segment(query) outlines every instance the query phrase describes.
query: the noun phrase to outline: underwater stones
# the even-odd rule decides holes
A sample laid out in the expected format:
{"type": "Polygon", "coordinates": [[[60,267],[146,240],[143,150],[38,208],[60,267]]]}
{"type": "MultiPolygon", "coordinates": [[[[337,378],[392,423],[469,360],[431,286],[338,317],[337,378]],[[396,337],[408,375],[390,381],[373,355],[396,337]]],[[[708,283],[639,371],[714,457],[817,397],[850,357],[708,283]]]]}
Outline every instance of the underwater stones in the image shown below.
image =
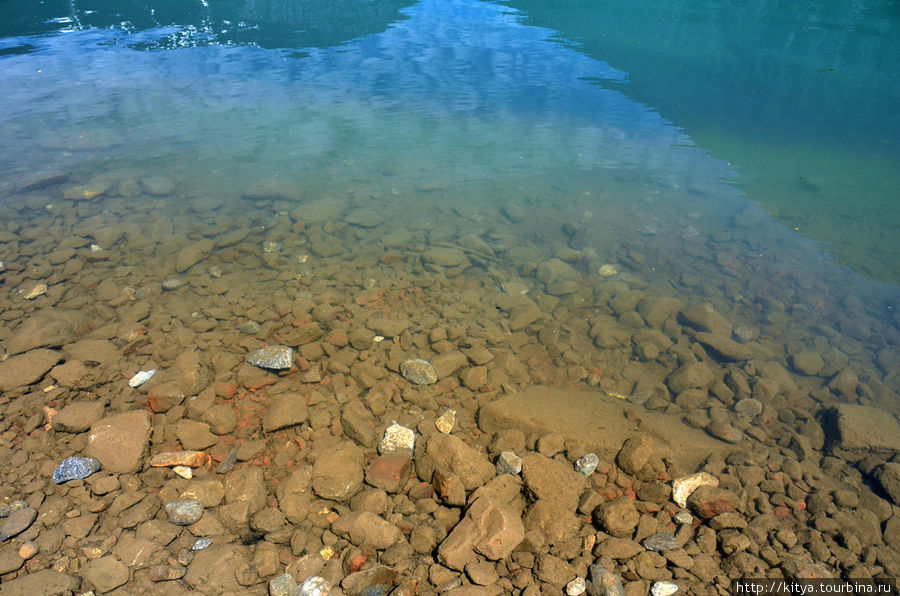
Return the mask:
{"type": "Polygon", "coordinates": [[[380,454],[401,453],[412,456],[415,444],[415,434],[413,430],[393,422],[386,430],[383,437],[378,446],[378,451],[380,454]]]}
{"type": "Polygon", "coordinates": [[[256,350],[248,356],[247,361],[251,364],[260,368],[271,370],[287,370],[291,368],[293,363],[293,352],[290,347],[282,345],[270,345],[256,350]]]}
{"type": "Polygon", "coordinates": [[[53,481],[57,484],[61,484],[74,479],[84,479],[101,469],[101,465],[98,459],[81,457],[69,457],[62,461],[53,474],[53,481]]]}
{"type": "Polygon", "coordinates": [[[705,471],[694,474],[678,478],[673,481],[672,488],[672,498],[675,503],[682,507],[686,507],[688,498],[695,490],[701,486],[708,486],[717,487],[719,483],[718,479],[705,471]]]}
{"type": "Polygon", "coordinates": [[[435,266],[446,268],[463,268],[470,264],[468,259],[463,251],[457,248],[447,247],[436,247],[425,251],[422,255],[422,259],[425,264],[435,266]]]}
{"type": "Polygon", "coordinates": [[[383,222],[384,218],[381,214],[369,209],[355,209],[346,213],[344,217],[344,221],[350,224],[359,226],[365,228],[371,228],[375,227],[383,222]]]}
{"type": "Polygon", "coordinates": [[[163,290],[173,292],[179,289],[184,285],[183,281],[176,277],[169,277],[162,282],[162,286],[163,290]]]}
{"type": "Polygon", "coordinates": [[[803,351],[791,355],[790,360],[791,368],[802,375],[809,376],[817,375],[825,366],[825,362],[818,353],[809,351],[803,351]]]}
{"type": "Polygon", "coordinates": [[[175,269],[177,273],[183,273],[200,261],[210,252],[214,245],[213,240],[205,239],[184,247],[176,254],[175,265],[175,269]]]}
{"type": "Polygon", "coordinates": [[[31,289],[22,296],[26,300],[32,300],[38,297],[47,293],[48,288],[47,284],[43,283],[39,283],[31,288],[31,289]]]}
{"type": "Polygon", "coordinates": [[[695,329],[730,339],[732,332],[732,326],[722,315],[715,311],[711,305],[706,304],[687,307],[682,309],[680,313],[681,320],[686,324],[695,329]]]}
{"type": "Polygon", "coordinates": [[[175,191],[175,186],[171,179],[160,175],[152,175],[144,177],[140,181],[140,188],[145,193],[154,196],[166,196],[171,194],[175,191]]]}
{"type": "Polygon", "coordinates": [[[24,507],[13,512],[8,516],[0,528],[0,542],[5,542],[11,538],[18,535],[28,529],[33,523],[37,517],[37,510],[30,507],[24,507]]]}
{"type": "Polygon", "coordinates": [[[169,519],[169,521],[177,525],[186,526],[190,525],[199,521],[203,514],[204,510],[203,504],[199,501],[191,499],[176,499],[166,503],[164,508],[169,519]]]}
{"type": "Polygon", "coordinates": [[[119,474],[129,474],[142,469],[143,456],[149,444],[150,428],[150,414],[143,410],[135,410],[106,417],[92,425],[88,438],[87,454],[99,461],[103,468],[109,472],[119,474]]]}
{"type": "Polygon", "coordinates": [[[57,351],[44,348],[39,348],[10,358],[0,363],[0,392],[10,391],[18,387],[23,387],[38,381],[62,359],[62,355],[57,351]]]}
{"type": "Polygon", "coordinates": [[[311,486],[316,495],[324,499],[344,500],[348,499],[356,493],[362,485],[364,480],[364,461],[363,452],[352,443],[344,442],[322,455],[314,463],[312,473],[311,486]]]}
{"type": "Polygon", "coordinates": [[[437,382],[438,376],[433,366],[428,361],[420,359],[410,359],[401,363],[400,368],[401,374],[409,381],[417,385],[430,385],[437,382]]]}
{"type": "Polygon", "coordinates": [[[827,436],[829,447],[832,452],[856,460],[874,452],[894,453],[900,451],[900,427],[895,418],[883,410],[867,406],[846,404],[841,404],[829,411],[829,422],[827,436]]]}

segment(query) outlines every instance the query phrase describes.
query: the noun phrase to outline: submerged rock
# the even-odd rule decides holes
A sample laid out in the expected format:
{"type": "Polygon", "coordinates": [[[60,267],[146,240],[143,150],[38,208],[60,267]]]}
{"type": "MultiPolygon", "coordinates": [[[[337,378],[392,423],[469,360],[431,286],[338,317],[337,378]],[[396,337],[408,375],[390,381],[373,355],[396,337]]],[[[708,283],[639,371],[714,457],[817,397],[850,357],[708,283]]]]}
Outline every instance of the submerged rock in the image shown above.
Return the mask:
{"type": "Polygon", "coordinates": [[[266,346],[255,351],[248,356],[248,362],[258,367],[273,370],[286,370],[291,368],[293,360],[292,348],[281,345],[272,345],[266,346]]]}
{"type": "Polygon", "coordinates": [[[427,361],[420,359],[411,359],[403,362],[400,367],[401,373],[408,381],[418,385],[427,385],[434,384],[438,379],[437,373],[432,365],[427,361]]]}
{"type": "Polygon", "coordinates": [[[93,458],[75,457],[70,457],[63,460],[56,470],[53,475],[53,481],[57,484],[61,484],[70,480],[77,479],[83,479],[100,470],[101,466],[99,461],[93,458]]]}

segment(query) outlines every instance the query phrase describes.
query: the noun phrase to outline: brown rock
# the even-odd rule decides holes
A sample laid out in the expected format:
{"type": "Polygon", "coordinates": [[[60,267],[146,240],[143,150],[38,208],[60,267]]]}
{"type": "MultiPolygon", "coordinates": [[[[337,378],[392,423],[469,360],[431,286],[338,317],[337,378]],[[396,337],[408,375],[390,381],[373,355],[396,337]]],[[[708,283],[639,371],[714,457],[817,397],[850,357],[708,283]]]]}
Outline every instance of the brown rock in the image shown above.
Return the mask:
{"type": "Polygon", "coordinates": [[[90,321],[85,315],[72,311],[45,310],[27,319],[18,327],[5,344],[5,349],[9,354],[14,355],[38,348],[49,347],[57,347],[74,342],[80,333],[87,329],[90,321]]]}
{"type": "Polygon", "coordinates": [[[625,442],[617,455],[616,462],[619,468],[631,475],[635,475],[646,465],[650,458],[654,453],[656,446],[654,439],[648,435],[641,434],[630,438],[625,442]]]}
{"type": "Polygon", "coordinates": [[[302,468],[293,471],[290,476],[277,486],[276,492],[279,507],[287,519],[292,523],[299,523],[307,517],[309,506],[312,499],[310,487],[311,472],[309,468],[302,468]]]}
{"type": "Polygon", "coordinates": [[[64,407],[53,417],[52,426],[59,431],[74,433],[79,433],[88,430],[92,425],[103,417],[104,409],[103,403],[96,401],[80,401],[70,403],[64,407]]]}
{"type": "Polygon", "coordinates": [[[241,546],[233,544],[225,545],[214,545],[210,547],[196,552],[183,581],[192,588],[206,594],[244,594],[248,592],[243,586],[255,581],[255,574],[251,572],[248,562],[241,546]]]}
{"type": "Polygon", "coordinates": [[[751,353],[748,348],[736,342],[728,337],[720,336],[705,332],[698,332],[695,337],[702,344],[716,356],[723,360],[736,361],[745,361],[751,358],[751,353]]]}
{"type": "Polygon", "coordinates": [[[574,511],[577,506],[578,499],[587,486],[585,478],[569,466],[557,460],[551,459],[537,453],[527,453],[523,458],[522,476],[527,489],[538,499],[554,500],[559,502],[566,508],[574,511]]]}
{"type": "Polygon", "coordinates": [[[39,348],[10,358],[0,364],[0,392],[5,392],[37,382],[62,359],[62,355],[53,349],[39,348]]]}
{"type": "Polygon", "coordinates": [[[226,503],[244,502],[248,504],[250,514],[255,513],[265,507],[267,501],[263,470],[255,465],[233,470],[227,475],[225,483],[225,499],[226,503]]]}
{"type": "Polygon", "coordinates": [[[580,529],[582,524],[573,511],[565,507],[557,500],[540,499],[531,505],[524,517],[524,526],[529,535],[536,534],[543,536],[545,544],[551,545],[561,543],[574,538],[580,529]]]}
{"type": "Polygon", "coordinates": [[[668,387],[674,394],[678,394],[688,389],[701,388],[706,388],[715,380],[715,376],[711,370],[704,364],[699,362],[694,362],[685,364],[678,369],[668,378],[667,383],[668,387]]]}
{"type": "Polygon", "coordinates": [[[180,465],[191,467],[198,467],[204,464],[208,461],[208,457],[204,452],[195,450],[184,450],[180,451],[161,452],[155,455],[149,460],[150,467],[167,467],[180,465]]]}
{"type": "Polygon", "coordinates": [[[377,441],[376,430],[375,428],[376,422],[375,418],[362,402],[357,400],[350,400],[341,410],[341,423],[345,434],[363,447],[373,448],[377,441]]]}
{"type": "Polygon", "coordinates": [[[627,538],[632,536],[639,521],[640,517],[634,502],[627,496],[621,496],[602,504],[595,508],[592,514],[595,523],[602,529],[614,537],[627,538]]]}
{"type": "Polygon", "coordinates": [[[223,483],[214,478],[194,478],[190,483],[186,489],[181,492],[178,498],[196,500],[202,503],[204,507],[208,508],[215,507],[221,504],[224,499],[225,493],[225,489],[223,483]]]}
{"type": "Polygon", "coordinates": [[[440,355],[432,359],[431,363],[439,379],[446,378],[468,364],[468,359],[461,351],[452,351],[440,355]]]}
{"type": "Polygon", "coordinates": [[[193,420],[185,419],[180,419],[175,426],[175,432],[178,439],[182,446],[187,450],[202,450],[215,445],[218,441],[218,437],[211,433],[207,424],[193,420]]]}
{"type": "Polygon", "coordinates": [[[74,593],[79,589],[80,579],[71,575],[57,572],[51,569],[45,569],[3,581],[2,590],[3,596],[60,596],[74,593]]]}
{"type": "Polygon", "coordinates": [[[100,420],[92,425],[89,433],[86,454],[100,461],[103,470],[111,473],[127,474],[139,471],[142,466],[144,454],[149,444],[150,428],[150,417],[147,411],[137,410],[111,416],[100,420]]]}
{"type": "Polygon", "coordinates": [[[711,305],[707,304],[683,308],[680,313],[680,321],[698,330],[707,332],[727,338],[731,338],[732,328],[730,323],[721,315],[715,311],[711,305]]]}
{"type": "Polygon", "coordinates": [[[574,567],[558,557],[549,554],[545,554],[538,559],[535,571],[539,580],[549,583],[557,588],[563,588],[567,583],[576,578],[578,574],[574,567]]]}
{"type": "Polygon", "coordinates": [[[469,507],[464,516],[438,548],[438,558],[440,562],[450,568],[462,571],[467,563],[474,559],[476,552],[491,560],[497,560],[509,555],[512,551],[524,538],[524,529],[521,519],[511,510],[501,506],[489,497],[480,497],[469,507]]]}
{"type": "Polygon", "coordinates": [[[108,555],[88,562],[85,567],[84,572],[84,578],[93,585],[97,593],[103,594],[111,591],[120,586],[124,585],[129,579],[129,571],[127,566],[112,555],[108,555]]]}
{"type": "Polygon", "coordinates": [[[175,263],[175,270],[179,273],[186,271],[203,259],[213,246],[212,240],[204,240],[199,242],[189,245],[181,249],[176,256],[175,263]]]}
{"type": "Polygon", "coordinates": [[[829,447],[832,451],[858,459],[871,452],[900,452],[900,427],[894,417],[883,410],[867,406],[844,404],[840,404],[831,410],[828,437],[829,447]]]}
{"type": "Polygon", "coordinates": [[[356,546],[366,545],[378,550],[383,550],[392,546],[402,538],[399,528],[370,511],[355,511],[341,517],[332,524],[331,528],[337,534],[347,539],[356,546]]]}
{"type": "Polygon", "coordinates": [[[408,479],[412,463],[412,458],[408,454],[397,452],[381,455],[372,461],[366,469],[365,478],[367,483],[375,487],[380,488],[390,493],[396,493],[401,489],[408,479]]]}
{"type": "Polygon", "coordinates": [[[420,478],[426,481],[430,481],[434,471],[440,469],[446,476],[453,475],[458,476],[467,491],[473,490],[484,484],[495,475],[495,468],[486,457],[467,445],[460,439],[453,435],[439,433],[428,439],[424,453],[416,459],[417,472],[420,478]]]}
{"type": "Polygon", "coordinates": [[[333,449],[319,455],[313,467],[311,484],[314,492],[321,498],[326,499],[344,500],[349,498],[358,491],[364,479],[364,462],[362,452],[352,443],[345,441],[333,449]]]}
{"type": "Polygon", "coordinates": [[[262,420],[264,432],[272,432],[304,423],[308,418],[308,407],[305,398],[301,395],[293,393],[287,393],[276,396],[272,401],[262,420]]]}
{"type": "Polygon", "coordinates": [[[85,363],[89,365],[99,365],[103,366],[116,363],[121,357],[121,351],[111,342],[106,340],[90,339],[83,339],[63,347],[63,353],[67,360],[73,360],[85,363]]]}
{"type": "Polygon", "coordinates": [[[737,496],[728,490],[711,486],[706,485],[698,487],[688,498],[686,503],[693,513],[703,519],[710,519],[724,513],[734,511],[737,507],[739,502],[737,496]]]}

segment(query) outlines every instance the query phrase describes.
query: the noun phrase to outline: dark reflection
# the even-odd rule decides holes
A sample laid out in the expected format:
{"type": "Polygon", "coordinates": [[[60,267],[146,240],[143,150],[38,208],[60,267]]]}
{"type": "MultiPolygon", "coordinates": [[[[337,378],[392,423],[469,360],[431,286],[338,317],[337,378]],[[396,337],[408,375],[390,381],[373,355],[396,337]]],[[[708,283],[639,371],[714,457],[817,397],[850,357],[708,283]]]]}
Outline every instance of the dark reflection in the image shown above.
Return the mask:
{"type": "Polygon", "coordinates": [[[139,47],[146,49],[184,47],[210,44],[231,45],[252,45],[264,48],[326,47],[383,30],[391,23],[402,17],[398,11],[414,2],[401,0],[334,0],[327,2],[308,0],[172,0],[143,1],[125,0],[46,0],[40,3],[29,0],[6,0],[0,4],[0,37],[19,37],[93,28],[116,28],[134,32],[169,26],[178,28],[165,37],[139,47]]]}

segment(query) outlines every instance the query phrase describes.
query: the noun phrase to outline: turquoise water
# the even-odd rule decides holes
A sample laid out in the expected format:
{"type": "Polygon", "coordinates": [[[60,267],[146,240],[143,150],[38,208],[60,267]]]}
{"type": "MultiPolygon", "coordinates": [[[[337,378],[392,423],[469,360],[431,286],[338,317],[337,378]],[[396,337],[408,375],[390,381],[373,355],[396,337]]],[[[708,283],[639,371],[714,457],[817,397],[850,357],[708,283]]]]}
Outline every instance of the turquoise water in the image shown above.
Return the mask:
{"type": "MultiPolygon", "coordinates": [[[[278,216],[323,197],[346,207],[377,211],[386,221],[370,232],[346,233],[339,208],[324,226],[352,256],[386,250],[416,250],[473,232],[492,243],[498,260],[484,267],[497,282],[530,275],[528,267],[566,246],[586,251],[582,271],[591,276],[601,264],[614,265],[634,288],[708,302],[767,333],[791,321],[791,337],[810,346],[825,338],[863,361],[869,399],[887,399],[898,381],[894,353],[898,344],[897,285],[897,78],[891,66],[900,37],[890,3],[823,13],[813,5],[755,3],[741,8],[713,3],[626,4],[423,0],[415,3],[75,3],[4,3],[0,37],[0,159],[4,165],[0,191],[10,233],[53,224],[52,216],[82,218],[113,213],[125,223],[153,214],[172,221],[156,243],[199,230],[222,232],[243,216],[263,230],[283,228],[278,216]],[[61,189],[19,192],[23,178],[46,169],[64,171],[77,189],[103,188],[99,201],[68,201],[61,189]],[[175,192],[163,199],[130,189],[148,175],[173,180],[175,192]],[[188,213],[194,201],[221,200],[222,211],[209,219],[188,213]],[[532,250],[533,259],[515,259],[514,247],[532,250]]],[[[30,255],[28,250],[8,241],[0,257],[11,265],[30,255]]],[[[297,242],[328,258],[320,237],[297,242]]],[[[165,267],[166,251],[142,255],[165,267]]]]}

